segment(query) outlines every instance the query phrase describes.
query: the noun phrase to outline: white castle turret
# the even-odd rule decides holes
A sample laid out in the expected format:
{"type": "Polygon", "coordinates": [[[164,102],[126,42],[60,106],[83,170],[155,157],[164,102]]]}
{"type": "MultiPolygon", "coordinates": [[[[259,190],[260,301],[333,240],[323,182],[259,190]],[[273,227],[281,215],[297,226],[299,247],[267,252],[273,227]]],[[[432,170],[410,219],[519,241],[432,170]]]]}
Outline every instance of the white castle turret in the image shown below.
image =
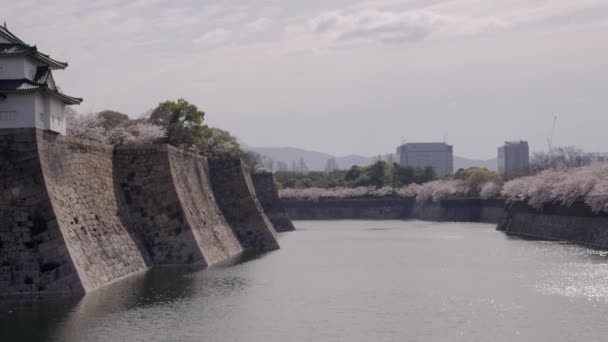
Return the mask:
{"type": "Polygon", "coordinates": [[[80,104],[83,99],[68,96],[60,92],[55,83],[52,74],[52,70],[65,69],[69,64],[52,59],[50,56],[38,51],[36,47],[27,44],[10,32],[5,25],[0,27],[0,129],[7,128],[38,128],[66,135],[66,129],[65,106],[70,105],[80,104]]]}

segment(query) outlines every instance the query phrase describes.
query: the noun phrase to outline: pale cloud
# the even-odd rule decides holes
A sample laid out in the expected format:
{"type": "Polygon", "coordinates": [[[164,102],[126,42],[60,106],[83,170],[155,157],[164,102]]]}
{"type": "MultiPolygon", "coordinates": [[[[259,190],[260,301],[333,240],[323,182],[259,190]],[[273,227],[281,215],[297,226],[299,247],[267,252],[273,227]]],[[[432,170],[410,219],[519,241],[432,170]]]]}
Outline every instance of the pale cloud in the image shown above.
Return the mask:
{"type": "Polygon", "coordinates": [[[267,30],[272,26],[273,22],[273,20],[269,18],[263,17],[262,18],[258,18],[257,20],[251,22],[246,25],[246,30],[250,32],[262,32],[267,30]]]}
{"type": "MultiPolygon", "coordinates": [[[[529,27],[549,27],[564,24],[587,24],[596,20],[605,19],[608,14],[608,5],[602,0],[548,0],[534,1],[520,0],[500,3],[484,0],[467,0],[424,2],[414,2],[394,0],[361,2],[349,7],[322,12],[309,19],[308,26],[312,34],[320,40],[320,46],[337,45],[357,43],[363,44],[376,43],[397,43],[414,42],[430,38],[438,39],[463,36],[490,34],[529,27]]],[[[288,29],[292,32],[303,31],[292,24],[288,29]]]]}
{"type": "Polygon", "coordinates": [[[380,41],[386,43],[421,40],[430,35],[443,19],[431,13],[423,12],[395,12],[381,11],[374,9],[368,9],[354,13],[326,12],[310,20],[309,24],[313,32],[328,38],[333,41],[339,43],[380,41]]]}
{"type": "Polygon", "coordinates": [[[212,45],[216,45],[225,43],[230,40],[232,35],[232,31],[223,28],[219,28],[208,32],[203,35],[202,37],[194,39],[193,42],[197,44],[212,45]]]}
{"type": "MultiPolygon", "coordinates": [[[[550,119],[574,105],[570,126],[578,130],[558,132],[565,143],[596,150],[605,150],[602,127],[608,125],[605,116],[608,49],[605,33],[608,29],[608,2],[604,0],[383,0],[363,1],[331,0],[268,0],[261,4],[235,0],[130,0],[2,1],[0,17],[20,37],[58,59],[70,62],[68,70],[54,73],[65,92],[86,99],[79,109],[86,112],[112,108],[136,115],[166,99],[184,97],[207,110],[209,123],[230,130],[251,145],[293,145],[340,153],[387,153],[403,134],[410,139],[440,139],[448,130],[459,154],[491,157],[502,139],[537,137],[542,145],[546,131],[544,115],[550,119]],[[371,131],[384,131],[373,139],[360,139],[371,131]],[[484,130],[471,134],[470,123],[482,125],[484,130]]],[[[565,128],[569,118],[561,113],[565,128]]]]}

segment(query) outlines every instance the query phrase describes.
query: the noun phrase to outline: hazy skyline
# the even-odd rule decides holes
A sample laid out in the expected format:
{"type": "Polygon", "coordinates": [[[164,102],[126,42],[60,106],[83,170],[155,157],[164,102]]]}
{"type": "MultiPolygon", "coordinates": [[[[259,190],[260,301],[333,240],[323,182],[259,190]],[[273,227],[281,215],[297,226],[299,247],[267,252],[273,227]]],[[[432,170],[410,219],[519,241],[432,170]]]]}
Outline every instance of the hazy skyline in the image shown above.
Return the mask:
{"type": "Polygon", "coordinates": [[[315,1],[121,1],[115,0],[95,1],[58,0],[52,2],[4,1],[0,17],[16,35],[56,58],[70,62],[68,70],[55,72],[55,78],[66,93],[86,99],[77,111],[85,112],[114,109],[136,116],[167,99],[185,98],[207,112],[206,123],[228,130],[251,146],[292,146],[340,155],[353,154],[374,155],[393,152],[403,138],[409,141],[449,141],[456,155],[484,159],[495,157],[497,147],[505,140],[528,139],[532,151],[544,149],[554,116],[559,116],[554,145],[575,145],[589,151],[608,152],[604,131],[608,121],[608,38],[608,2],[595,0],[521,0],[494,2],[479,0],[427,1],[347,1],[337,0],[315,1]]]}

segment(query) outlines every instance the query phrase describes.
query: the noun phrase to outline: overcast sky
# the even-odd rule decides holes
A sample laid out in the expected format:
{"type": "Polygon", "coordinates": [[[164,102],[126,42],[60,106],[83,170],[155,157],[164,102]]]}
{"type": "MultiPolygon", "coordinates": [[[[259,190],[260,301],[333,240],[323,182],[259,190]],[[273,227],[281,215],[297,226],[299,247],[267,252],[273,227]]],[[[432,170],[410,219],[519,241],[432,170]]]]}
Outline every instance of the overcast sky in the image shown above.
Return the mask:
{"type": "Polygon", "coordinates": [[[385,0],[373,1],[313,0],[200,1],[190,0],[95,0],[14,1],[1,0],[0,17],[16,35],[58,59],[68,61],[71,67],[54,75],[65,93],[86,99],[78,110],[84,112],[114,109],[136,116],[167,99],[186,98],[207,112],[207,123],[230,131],[251,146],[293,146],[342,155],[354,153],[369,155],[392,152],[401,141],[447,141],[454,145],[455,154],[475,158],[493,158],[498,145],[506,140],[527,139],[533,150],[545,149],[553,117],[558,116],[554,145],[576,145],[588,151],[608,151],[608,0],[425,0],[385,0]]]}

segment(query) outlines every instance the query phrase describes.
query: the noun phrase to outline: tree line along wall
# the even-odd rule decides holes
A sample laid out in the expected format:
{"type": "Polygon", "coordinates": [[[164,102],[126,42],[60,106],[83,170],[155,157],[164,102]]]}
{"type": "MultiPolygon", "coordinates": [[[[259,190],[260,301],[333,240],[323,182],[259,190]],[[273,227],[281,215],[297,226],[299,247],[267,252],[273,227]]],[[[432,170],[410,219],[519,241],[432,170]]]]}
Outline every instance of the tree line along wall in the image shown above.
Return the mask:
{"type": "Polygon", "coordinates": [[[214,182],[205,158],[164,145],[113,147],[85,142],[34,129],[0,129],[0,294],[39,293],[80,293],[92,290],[155,265],[180,264],[212,265],[236,256],[246,249],[262,252],[279,248],[272,224],[267,220],[257,200],[246,169],[242,167],[222,169],[222,164],[216,164],[213,174],[219,179],[214,182]],[[264,236],[264,243],[253,243],[239,236],[246,228],[264,236]],[[248,210],[242,212],[240,207],[217,204],[241,202],[248,210]],[[227,217],[239,224],[227,221],[227,217]]]}

